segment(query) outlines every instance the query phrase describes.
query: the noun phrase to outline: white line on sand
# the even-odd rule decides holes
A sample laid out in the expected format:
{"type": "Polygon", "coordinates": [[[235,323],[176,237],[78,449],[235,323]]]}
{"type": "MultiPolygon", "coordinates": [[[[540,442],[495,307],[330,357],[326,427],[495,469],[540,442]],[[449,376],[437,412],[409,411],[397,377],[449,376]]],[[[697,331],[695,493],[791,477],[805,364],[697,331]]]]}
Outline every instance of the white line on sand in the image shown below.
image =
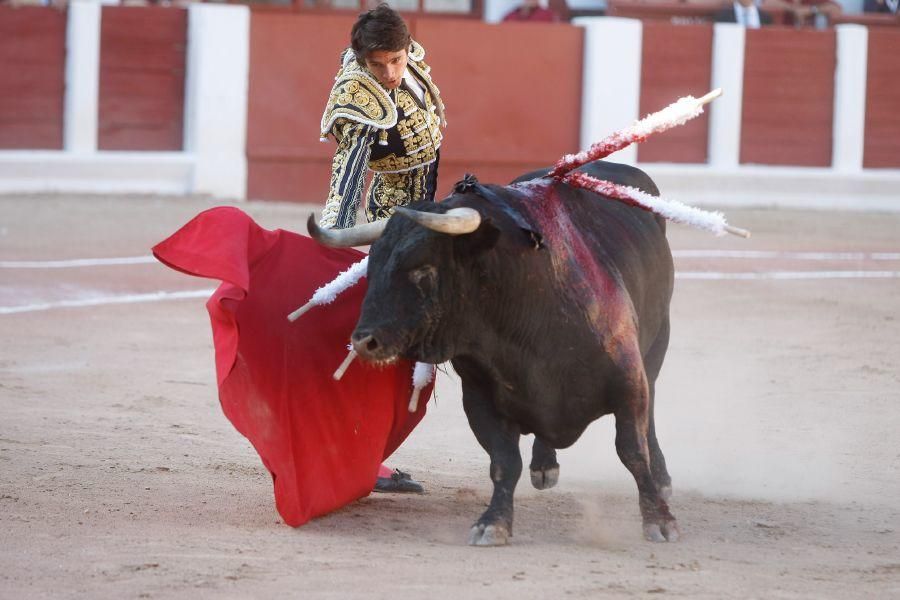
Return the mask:
{"type": "Polygon", "coordinates": [[[117,304],[124,304],[154,302],[194,298],[204,298],[209,297],[215,289],[205,289],[203,290],[196,290],[172,292],[161,291],[152,293],[102,296],[98,296],[79,299],[14,306],[0,306],[0,315],[42,311],[60,308],[71,308],[117,304]]]}
{"type": "Polygon", "coordinates": [[[811,280],[834,279],[889,279],[900,278],[900,271],[787,271],[741,272],[726,272],[688,271],[688,272],[675,272],[675,279],[688,280],[811,280]]]}
{"type": "Polygon", "coordinates": [[[103,258],[89,258],[60,260],[32,261],[28,260],[24,261],[5,260],[0,262],[0,268],[23,269],[40,269],[86,267],[96,266],[128,265],[157,263],[158,261],[151,255],[144,256],[103,258]]]}
{"type": "MultiPolygon", "coordinates": [[[[781,259],[817,261],[864,260],[900,261],[900,252],[789,252],[758,250],[685,249],[672,251],[675,258],[714,258],[737,259],[781,259]]],[[[153,264],[158,262],[152,255],[142,256],[101,258],[88,258],[57,260],[0,260],[0,268],[21,269],[43,269],[146,264],[153,264]]]]}
{"type": "Polygon", "coordinates": [[[852,260],[856,261],[863,260],[900,260],[900,252],[795,252],[740,250],[727,250],[705,249],[693,250],[688,249],[684,250],[674,250],[672,253],[675,258],[718,258],[747,259],[778,259],[824,261],[852,260]]]}
{"type": "MultiPolygon", "coordinates": [[[[684,280],[819,280],[831,279],[900,279],[900,271],[774,271],[752,272],[717,272],[688,271],[675,273],[675,279],[684,280]]],[[[0,315],[42,311],[60,308],[71,308],[106,305],[153,302],[208,297],[213,293],[214,289],[169,292],[163,291],[144,294],[133,294],[113,296],[99,296],[81,299],[13,306],[0,306],[0,315]]]]}

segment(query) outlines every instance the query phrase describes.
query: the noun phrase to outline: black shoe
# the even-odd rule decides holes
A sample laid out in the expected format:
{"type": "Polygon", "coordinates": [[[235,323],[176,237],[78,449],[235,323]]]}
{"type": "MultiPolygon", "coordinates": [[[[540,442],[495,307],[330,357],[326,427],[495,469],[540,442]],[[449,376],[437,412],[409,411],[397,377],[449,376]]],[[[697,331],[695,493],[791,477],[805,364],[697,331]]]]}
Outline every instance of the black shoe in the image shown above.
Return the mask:
{"type": "Polygon", "coordinates": [[[420,494],[424,493],[423,485],[412,479],[410,475],[399,470],[395,469],[390,477],[377,477],[373,490],[374,492],[391,493],[416,493],[420,494]]]}

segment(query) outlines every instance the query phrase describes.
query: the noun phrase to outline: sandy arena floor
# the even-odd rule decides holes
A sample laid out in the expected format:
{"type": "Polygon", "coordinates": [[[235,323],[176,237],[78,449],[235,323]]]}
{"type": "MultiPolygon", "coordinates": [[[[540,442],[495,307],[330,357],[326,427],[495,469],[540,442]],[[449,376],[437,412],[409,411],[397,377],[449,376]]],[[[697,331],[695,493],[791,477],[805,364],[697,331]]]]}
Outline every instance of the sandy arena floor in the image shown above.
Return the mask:
{"type": "MultiPolygon", "coordinates": [[[[476,444],[462,413],[456,376],[441,376],[437,404],[390,463],[411,472],[428,487],[425,496],[372,496],[296,530],[281,524],[274,507],[270,479],[250,445],[227,422],[217,404],[208,320],[201,297],[117,304],[124,296],[211,289],[215,282],[191,279],[151,262],[100,266],[19,262],[146,256],[150,247],[211,203],[202,199],[27,196],[0,198],[0,558],[0,598],[517,598],[597,598],[635,596],[706,598],[900,598],[900,245],[900,214],[728,210],[730,223],[754,230],[751,241],[720,238],[674,225],[669,231],[679,273],[673,307],[673,338],[658,386],[658,431],[676,487],[671,506],[684,532],[679,543],[656,545],[641,540],[635,485],[614,454],[611,420],[597,422],[573,448],[560,452],[561,478],[556,489],[532,490],[526,474],[518,489],[515,538],[509,547],[488,549],[466,547],[467,530],[489,500],[488,458],[476,444]]],[[[310,206],[247,203],[243,207],[264,225],[301,231],[310,206]]]]}

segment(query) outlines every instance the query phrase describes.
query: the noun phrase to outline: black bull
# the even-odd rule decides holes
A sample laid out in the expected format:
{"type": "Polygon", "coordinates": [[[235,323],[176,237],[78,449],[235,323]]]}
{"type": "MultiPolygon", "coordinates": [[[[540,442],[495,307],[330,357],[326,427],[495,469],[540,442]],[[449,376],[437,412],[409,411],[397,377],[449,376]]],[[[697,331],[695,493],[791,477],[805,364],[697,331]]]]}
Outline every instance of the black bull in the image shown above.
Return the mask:
{"type": "MultiPolygon", "coordinates": [[[[654,384],[663,362],[669,339],[669,307],[673,284],[673,266],[663,220],[641,209],[544,178],[521,184],[548,171],[540,171],[518,178],[511,187],[463,185],[441,203],[416,203],[409,208],[428,213],[443,213],[458,207],[472,207],[482,216],[476,230],[458,235],[436,232],[413,221],[407,212],[393,216],[371,248],[368,269],[368,289],[352,342],[362,358],[377,362],[402,358],[438,364],[450,360],[462,381],[464,411],[476,438],[490,456],[490,475],[494,488],[490,505],[471,529],[471,545],[503,545],[512,533],[514,490],[523,469],[518,437],[532,432],[535,436],[531,469],[532,483],[540,489],[555,485],[559,472],[555,449],[571,446],[591,422],[607,414],[615,414],[617,454],[636,480],[645,538],[654,541],[676,540],[679,528],[666,503],[672,484],[654,431],[654,384]]],[[[591,175],[659,194],[652,180],[639,169],[599,161],[582,168],[591,175]]]]}

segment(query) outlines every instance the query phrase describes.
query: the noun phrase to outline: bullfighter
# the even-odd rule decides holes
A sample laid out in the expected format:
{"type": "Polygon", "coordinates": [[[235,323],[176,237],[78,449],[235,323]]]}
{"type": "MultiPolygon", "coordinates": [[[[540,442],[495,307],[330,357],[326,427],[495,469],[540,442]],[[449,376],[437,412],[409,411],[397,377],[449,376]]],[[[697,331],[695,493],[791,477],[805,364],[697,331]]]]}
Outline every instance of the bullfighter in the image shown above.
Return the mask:
{"type": "MultiPolygon", "coordinates": [[[[443,104],[424,59],[425,49],[412,39],[406,24],[400,15],[383,2],[374,9],[361,14],[351,30],[351,46],[342,53],[340,66],[321,121],[321,141],[333,136],[338,145],[333,160],[329,192],[319,225],[328,228],[354,227],[368,169],[374,173],[368,192],[365,210],[367,221],[389,218],[396,207],[422,200],[433,201],[436,192],[442,130],[446,123],[443,104]]],[[[405,473],[382,466],[373,490],[384,492],[423,492],[422,486],[405,473]]]]}

